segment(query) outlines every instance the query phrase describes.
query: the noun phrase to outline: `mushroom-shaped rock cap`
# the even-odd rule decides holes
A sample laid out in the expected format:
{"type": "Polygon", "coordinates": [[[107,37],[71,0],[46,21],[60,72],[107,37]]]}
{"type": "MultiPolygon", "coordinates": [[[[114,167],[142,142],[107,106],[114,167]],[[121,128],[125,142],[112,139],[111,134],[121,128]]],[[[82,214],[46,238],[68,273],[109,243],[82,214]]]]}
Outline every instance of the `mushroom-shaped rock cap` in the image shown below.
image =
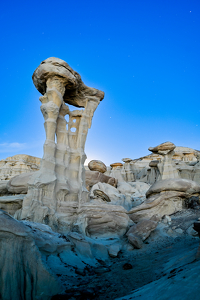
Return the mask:
{"type": "Polygon", "coordinates": [[[113,168],[116,167],[122,167],[124,165],[121,163],[114,163],[112,164],[109,165],[113,168]]]}
{"type": "Polygon", "coordinates": [[[92,171],[98,171],[102,173],[105,173],[107,171],[107,167],[106,166],[102,161],[96,160],[91,160],[88,165],[88,168],[92,171]]]}
{"type": "Polygon", "coordinates": [[[152,160],[149,164],[150,167],[157,167],[157,166],[159,162],[159,160],[152,160]]]}
{"type": "Polygon", "coordinates": [[[153,194],[162,192],[163,191],[173,191],[184,192],[189,194],[200,193],[200,185],[197,183],[191,180],[183,179],[180,178],[176,179],[172,178],[172,179],[161,180],[152,185],[148,191],[146,192],[146,196],[148,197],[153,194]]]}
{"type": "Polygon", "coordinates": [[[134,160],[130,158],[124,158],[121,160],[125,163],[129,163],[134,160]]]}
{"type": "Polygon", "coordinates": [[[161,150],[161,152],[164,151],[171,151],[175,149],[176,148],[175,144],[174,144],[170,142],[167,142],[163,143],[155,147],[149,147],[148,150],[154,153],[159,153],[161,150]]]}
{"type": "Polygon", "coordinates": [[[66,62],[58,58],[52,57],[41,62],[41,63],[38,67],[34,72],[32,78],[35,86],[43,96],[46,92],[46,83],[48,79],[56,76],[60,78],[65,85],[65,93],[63,97],[64,101],[69,104],[78,107],[85,107],[87,99],[92,97],[94,101],[95,100],[100,101],[104,98],[104,92],[98,90],[93,88],[88,87],[82,82],[81,77],[78,73],[73,70],[66,62]]]}

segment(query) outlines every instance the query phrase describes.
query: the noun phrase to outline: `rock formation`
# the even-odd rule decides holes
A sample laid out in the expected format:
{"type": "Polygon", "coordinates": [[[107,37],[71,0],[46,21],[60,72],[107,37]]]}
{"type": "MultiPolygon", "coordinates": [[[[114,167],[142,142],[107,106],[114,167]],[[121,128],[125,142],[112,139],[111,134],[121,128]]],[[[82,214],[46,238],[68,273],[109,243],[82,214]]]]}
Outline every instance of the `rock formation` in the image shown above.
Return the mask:
{"type": "Polygon", "coordinates": [[[150,188],[146,193],[147,200],[140,205],[131,209],[128,213],[131,219],[135,222],[145,219],[150,219],[154,215],[158,215],[161,219],[165,215],[169,215],[182,210],[186,205],[190,198],[196,196],[199,200],[200,192],[200,185],[193,181],[184,179],[168,179],[162,180],[157,182],[153,185],[150,188]]]}
{"type": "Polygon", "coordinates": [[[58,281],[56,279],[49,271],[48,266],[43,262],[41,253],[36,245],[33,237],[30,228],[21,222],[15,220],[9,215],[1,210],[0,211],[0,264],[1,268],[0,277],[0,299],[14,299],[18,300],[39,299],[49,300],[54,295],[62,291],[58,281]]]}
{"type": "Polygon", "coordinates": [[[0,181],[3,180],[9,180],[13,177],[20,174],[24,173],[33,172],[39,170],[40,164],[40,158],[35,157],[27,155],[14,155],[16,156],[9,157],[0,161],[0,181]]]}
{"type": "Polygon", "coordinates": [[[107,171],[107,167],[106,166],[102,161],[97,160],[93,160],[89,162],[88,167],[91,171],[98,171],[102,173],[105,173],[107,171]]]}
{"type": "Polygon", "coordinates": [[[178,172],[175,166],[173,166],[174,162],[173,164],[172,158],[175,153],[174,150],[176,147],[173,143],[169,142],[165,142],[153,148],[151,146],[148,150],[156,154],[162,155],[161,161],[158,162],[157,167],[159,171],[160,175],[157,180],[162,180],[170,178],[179,178],[178,172]]]}
{"type": "Polygon", "coordinates": [[[21,218],[39,222],[44,222],[61,231],[69,231],[76,221],[77,211],[81,205],[88,201],[88,192],[85,186],[84,163],[86,156],[84,152],[84,148],[88,130],[90,128],[93,115],[98,105],[104,96],[104,93],[96,89],[85,86],[79,74],[71,69],[69,65],[61,59],[55,58],[48,58],[40,64],[33,74],[33,81],[37,89],[43,96],[39,98],[42,103],[41,110],[44,117],[45,123],[46,140],[44,144],[44,154],[41,163],[40,170],[34,174],[29,182],[28,194],[24,200],[21,218]],[[84,108],[83,110],[77,110],[71,111],[65,103],[84,108]],[[70,117],[68,123],[65,118],[66,114],[70,117]],[[55,142],[55,135],[57,139],[55,142]]]}

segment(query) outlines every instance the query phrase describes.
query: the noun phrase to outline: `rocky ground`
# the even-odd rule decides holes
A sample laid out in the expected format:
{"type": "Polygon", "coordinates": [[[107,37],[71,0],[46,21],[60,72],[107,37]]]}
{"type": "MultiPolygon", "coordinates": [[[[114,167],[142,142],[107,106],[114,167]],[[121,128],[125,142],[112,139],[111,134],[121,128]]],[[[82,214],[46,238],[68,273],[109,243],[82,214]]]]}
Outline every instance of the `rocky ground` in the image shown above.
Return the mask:
{"type": "MultiPolygon", "coordinates": [[[[171,221],[164,220],[159,224],[157,228],[146,241],[142,249],[133,249],[131,245],[127,247],[126,241],[124,239],[124,245],[117,258],[112,258],[106,263],[102,261],[102,266],[97,268],[89,267],[82,272],[78,272],[77,277],[71,284],[66,285],[66,295],[57,295],[52,298],[53,300],[60,299],[97,299],[101,300],[106,299],[135,299],[135,296],[122,297],[130,294],[134,291],[145,286],[150,283],[161,279],[165,282],[173,279],[176,274],[181,274],[182,271],[190,265],[196,262],[196,255],[199,244],[199,239],[192,228],[193,222],[200,218],[200,210],[186,209],[171,216],[171,221]]],[[[168,299],[165,293],[158,299],[168,299]]],[[[183,294],[181,299],[188,299],[183,294]]],[[[147,299],[147,292],[145,298],[141,299],[147,299]]],[[[152,299],[157,299],[153,297],[152,299]]]]}

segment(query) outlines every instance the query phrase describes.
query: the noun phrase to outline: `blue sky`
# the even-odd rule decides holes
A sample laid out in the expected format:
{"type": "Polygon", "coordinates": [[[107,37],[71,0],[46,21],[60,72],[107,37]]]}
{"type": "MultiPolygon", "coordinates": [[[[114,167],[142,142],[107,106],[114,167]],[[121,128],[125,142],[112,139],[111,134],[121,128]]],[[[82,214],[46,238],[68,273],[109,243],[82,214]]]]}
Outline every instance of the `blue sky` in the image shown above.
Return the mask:
{"type": "Polygon", "coordinates": [[[52,56],[58,57],[64,60],[81,75],[82,79],[86,85],[100,89],[105,92],[105,97],[95,112],[91,129],[89,131],[85,150],[89,160],[94,159],[101,159],[108,165],[125,157],[136,158],[149,154],[148,147],[167,141],[173,142],[179,146],[185,146],[200,150],[200,98],[199,77],[200,63],[199,57],[200,49],[200,1],[173,0],[94,1],[18,1],[2,1],[0,11],[1,72],[0,70],[1,97],[0,140],[0,159],[17,154],[27,154],[42,157],[45,134],[43,126],[43,119],[40,109],[39,93],[32,83],[32,74],[42,60],[52,56]]]}

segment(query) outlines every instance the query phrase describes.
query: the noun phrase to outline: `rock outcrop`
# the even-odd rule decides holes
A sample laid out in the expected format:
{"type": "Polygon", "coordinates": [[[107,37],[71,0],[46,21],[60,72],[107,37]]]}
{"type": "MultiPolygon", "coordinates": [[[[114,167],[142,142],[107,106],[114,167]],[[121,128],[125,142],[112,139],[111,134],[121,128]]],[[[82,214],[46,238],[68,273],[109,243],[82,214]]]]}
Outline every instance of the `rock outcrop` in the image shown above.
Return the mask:
{"type": "Polygon", "coordinates": [[[97,160],[93,160],[89,162],[88,167],[91,171],[98,171],[102,173],[105,173],[107,171],[107,167],[106,166],[102,161],[97,160]]]}
{"type": "Polygon", "coordinates": [[[0,211],[0,265],[1,269],[0,276],[0,298],[9,300],[13,299],[18,300],[40,299],[49,300],[54,295],[62,291],[61,287],[59,283],[49,270],[48,266],[43,262],[41,254],[32,237],[30,228],[21,222],[17,221],[9,215],[1,210],[0,211]]]}
{"type": "Polygon", "coordinates": [[[40,158],[35,157],[27,155],[22,155],[24,154],[20,155],[16,155],[11,157],[9,157],[0,161],[0,181],[3,180],[9,180],[15,176],[24,173],[33,172],[39,170],[40,164],[40,158]]]}
{"type": "Polygon", "coordinates": [[[90,128],[93,115],[99,103],[104,97],[104,93],[96,89],[85,86],[79,74],[71,69],[69,65],[61,59],[55,58],[48,58],[40,64],[33,74],[33,81],[37,89],[43,96],[39,98],[42,103],[41,110],[45,120],[45,124],[46,140],[44,144],[44,153],[39,171],[34,173],[29,182],[28,193],[24,200],[21,218],[39,222],[44,222],[63,232],[69,231],[72,227],[76,220],[78,208],[88,201],[88,192],[85,186],[84,163],[86,156],[84,152],[84,148],[88,130],[90,128]],[[65,103],[84,108],[83,110],[77,110],[71,111],[65,103]],[[67,114],[69,117],[69,121],[64,120],[67,114]],[[55,141],[55,134],[57,137],[57,144],[55,141]]]}
{"type": "Polygon", "coordinates": [[[159,171],[159,175],[157,179],[158,181],[170,178],[179,178],[178,170],[176,168],[172,159],[175,153],[174,150],[176,147],[173,143],[169,142],[165,142],[153,148],[151,146],[148,150],[156,154],[158,154],[162,156],[161,160],[157,163],[157,167],[159,171]]]}
{"type": "Polygon", "coordinates": [[[186,204],[191,197],[195,196],[199,198],[200,192],[200,185],[193,181],[184,179],[168,179],[156,182],[146,193],[147,199],[145,202],[129,211],[130,217],[134,222],[137,222],[144,219],[150,219],[153,215],[157,215],[161,217],[165,215],[169,215],[182,210],[186,205],[186,204]]]}
{"type": "Polygon", "coordinates": [[[116,178],[112,177],[106,175],[101,172],[97,171],[93,171],[87,170],[85,171],[85,175],[86,187],[89,192],[93,186],[98,182],[107,183],[112,186],[116,187],[118,182],[118,180],[116,178]]]}

